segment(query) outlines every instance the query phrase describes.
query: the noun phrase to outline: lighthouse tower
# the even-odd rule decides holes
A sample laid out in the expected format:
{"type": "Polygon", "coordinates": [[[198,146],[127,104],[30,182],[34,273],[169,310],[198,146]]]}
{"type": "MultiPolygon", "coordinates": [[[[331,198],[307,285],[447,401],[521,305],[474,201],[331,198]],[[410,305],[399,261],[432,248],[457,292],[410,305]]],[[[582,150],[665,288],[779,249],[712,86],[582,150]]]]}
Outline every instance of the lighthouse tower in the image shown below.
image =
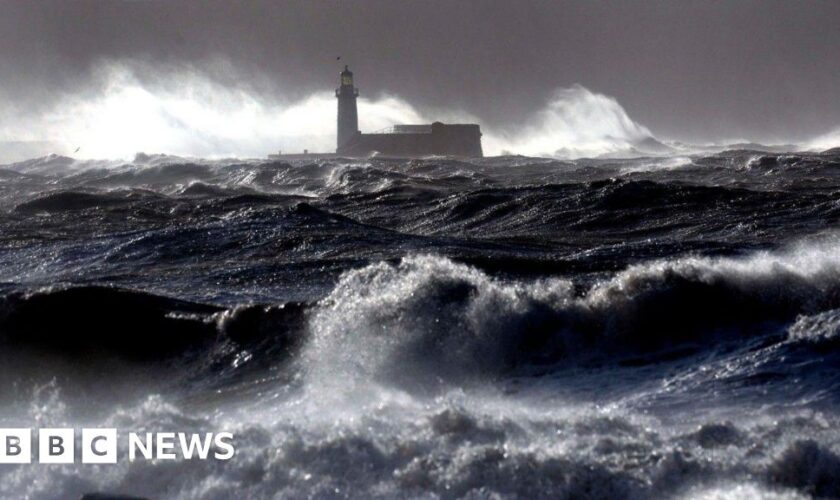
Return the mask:
{"type": "Polygon", "coordinates": [[[338,102],[337,129],[337,151],[340,152],[341,148],[349,142],[352,138],[358,134],[358,122],[357,105],[358,89],[354,87],[353,74],[346,65],[340,76],[340,86],[335,92],[338,102]]]}

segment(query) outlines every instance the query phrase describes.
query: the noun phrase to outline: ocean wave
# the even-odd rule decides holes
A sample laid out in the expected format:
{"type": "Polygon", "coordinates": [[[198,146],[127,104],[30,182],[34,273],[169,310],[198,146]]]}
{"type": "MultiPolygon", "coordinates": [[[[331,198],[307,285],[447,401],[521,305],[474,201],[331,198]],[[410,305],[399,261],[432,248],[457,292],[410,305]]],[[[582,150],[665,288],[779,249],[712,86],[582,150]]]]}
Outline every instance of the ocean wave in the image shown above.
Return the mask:
{"type": "Polygon", "coordinates": [[[6,349],[12,347],[49,351],[69,355],[105,353],[135,360],[154,361],[195,349],[213,339],[215,329],[201,320],[218,311],[215,307],[140,292],[104,287],[93,286],[49,289],[27,293],[14,293],[0,299],[0,329],[6,349]]]}
{"type": "MultiPolygon", "coordinates": [[[[82,355],[89,363],[104,362],[114,359],[153,365],[179,361],[179,377],[206,376],[216,383],[219,377],[227,376],[243,366],[243,356],[255,361],[248,367],[261,368],[277,365],[292,357],[295,349],[302,344],[306,332],[304,325],[308,305],[300,303],[289,303],[278,305],[242,305],[231,308],[186,301],[139,291],[97,286],[59,287],[24,293],[12,293],[0,298],[0,344],[12,358],[22,352],[75,359],[82,355]]],[[[46,369],[46,377],[56,374],[46,369]]]]}
{"type": "Polygon", "coordinates": [[[441,157],[407,162],[385,159],[327,159],[291,163],[253,160],[204,160],[167,157],[121,163],[76,160],[68,158],[49,158],[9,166],[9,172],[26,172],[18,177],[10,177],[7,183],[44,197],[56,191],[124,190],[141,189],[168,196],[191,196],[224,197],[235,193],[280,194],[323,198],[326,203],[354,202],[374,203],[381,194],[387,201],[410,202],[413,191],[435,196],[448,205],[456,197],[470,204],[470,196],[490,192],[513,196],[531,193],[532,197],[547,196],[548,200],[571,206],[575,200],[583,207],[609,195],[608,186],[643,190],[649,182],[651,195],[632,200],[650,206],[664,206],[666,200],[686,208],[702,201],[702,193],[715,194],[729,205],[797,199],[797,190],[805,188],[828,192],[836,191],[837,155],[798,154],[772,154],[738,151],[715,156],[652,158],[619,161],[589,160],[562,162],[523,157],[518,159],[521,164],[511,165],[512,157],[458,161],[441,157]],[[556,199],[556,186],[574,187],[581,192],[568,200],[556,199]]]}
{"type": "Polygon", "coordinates": [[[689,346],[713,349],[718,343],[771,334],[783,339],[784,325],[793,322],[798,315],[834,308],[838,305],[840,262],[834,241],[774,253],[764,252],[741,258],[685,258],[635,265],[580,292],[580,287],[565,279],[546,279],[533,282],[509,282],[495,279],[476,269],[438,256],[407,257],[397,264],[381,263],[346,273],[329,296],[320,303],[311,321],[312,339],[307,363],[320,380],[363,379],[413,386],[505,373],[514,368],[536,364],[602,362],[641,356],[654,363],[660,355],[689,346]]]}
{"type": "Polygon", "coordinates": [[[14,209],[18,212],[60,212],[89,209],[105,209],[138,201],[138,197],[130,193],[94,193],[66,191],[62,191],[45,195],[17,205],[14,209]]]}
{"type": "MultiPolygon", "coordinates": [[[[344,273],[330,294],[315,305],[299,304],[238,306],[233,309],[106,287],[71,287],[4,296],[0,318],[4,344],[77,352],[108,351],[124,356],[150,360],[213,347],[220,331],[240,349],[248,348],[269,363],[292,356],[285,348],[292,344],[303,346],[302,368],[327,379],[381,380],[410,386],[491,377],[534,366],[614,363],[631,359],[636,363],[651,363],[732,342],[767,336],[778,341],[834,337],[837,327],[836,309],[840,306],[840,257],[832,238],[781,251],[763,252],[740,258],[686,257],[638,264],[593,283],[557,278],[523,281],[495,278],[478,269],[440,256],[409,256],[396,263],[381,262],[344,273]],[[284,348],[274,352],[272,341],[284,348]]],[[[294,209],[303,217],[327,218],[324,224],[352,224],[303,204],[294,209]]]]}

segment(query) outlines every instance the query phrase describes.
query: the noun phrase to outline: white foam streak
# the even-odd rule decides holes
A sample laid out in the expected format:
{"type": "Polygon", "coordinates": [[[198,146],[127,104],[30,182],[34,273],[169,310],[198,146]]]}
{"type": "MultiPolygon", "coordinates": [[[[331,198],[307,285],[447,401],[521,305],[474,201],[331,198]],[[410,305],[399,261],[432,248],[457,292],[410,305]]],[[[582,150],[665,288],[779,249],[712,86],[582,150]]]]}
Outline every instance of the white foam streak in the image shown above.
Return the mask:
{"type": "Polygon", "coordinates": [[[818,341],[824,339],[833,338],[840,334],[840,310],[834,309],[811,315],[803,315],[797,318],[797,321],[789,328],[788,333],[789,339],[794,340],[818,341]]]}

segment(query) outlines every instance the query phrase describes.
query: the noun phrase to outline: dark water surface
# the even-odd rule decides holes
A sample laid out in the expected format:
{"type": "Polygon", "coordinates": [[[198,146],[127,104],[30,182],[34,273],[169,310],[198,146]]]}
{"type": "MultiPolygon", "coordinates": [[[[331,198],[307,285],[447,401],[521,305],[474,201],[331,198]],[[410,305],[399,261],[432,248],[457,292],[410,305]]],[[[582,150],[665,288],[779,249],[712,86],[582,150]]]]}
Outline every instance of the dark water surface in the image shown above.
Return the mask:
{"type": "Polygon", "coordinates": [[[774,154],[730,150],[716,155],[652,159],[559,161],[520,157],[402,160],[325,160],[315,163],[197,160],[141,155],[129,164],[51,157],[0,167],[0,422],[5,427],[116,427],[124,431],[234,431],[238,455],[231,461],[121,461],[117,466],[9,466],[0,468],[0,492],[9,497],[66,498],[97,489],[167,498],[761,498],[840,497],[840,448],[840,152],[774,154]]]}

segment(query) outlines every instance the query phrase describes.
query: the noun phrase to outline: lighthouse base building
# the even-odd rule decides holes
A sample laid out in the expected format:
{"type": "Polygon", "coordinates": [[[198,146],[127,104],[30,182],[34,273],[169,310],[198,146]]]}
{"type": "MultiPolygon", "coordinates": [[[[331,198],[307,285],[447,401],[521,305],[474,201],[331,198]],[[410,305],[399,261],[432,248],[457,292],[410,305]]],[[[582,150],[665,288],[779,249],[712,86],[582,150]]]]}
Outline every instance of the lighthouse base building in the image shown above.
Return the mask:
{"type": "Polygon", "coordinates": [[[365,134],[358,132],[345,143],[337,148],[337,154],[345,156],[369,156],[374,155],[399,156],[420,156],[435,155],[477,157],[482,157],[481,136],[480,127],[476,124],[446,124],[436,122],[430,125],[399,125],[386,132],[365,134]]]}

